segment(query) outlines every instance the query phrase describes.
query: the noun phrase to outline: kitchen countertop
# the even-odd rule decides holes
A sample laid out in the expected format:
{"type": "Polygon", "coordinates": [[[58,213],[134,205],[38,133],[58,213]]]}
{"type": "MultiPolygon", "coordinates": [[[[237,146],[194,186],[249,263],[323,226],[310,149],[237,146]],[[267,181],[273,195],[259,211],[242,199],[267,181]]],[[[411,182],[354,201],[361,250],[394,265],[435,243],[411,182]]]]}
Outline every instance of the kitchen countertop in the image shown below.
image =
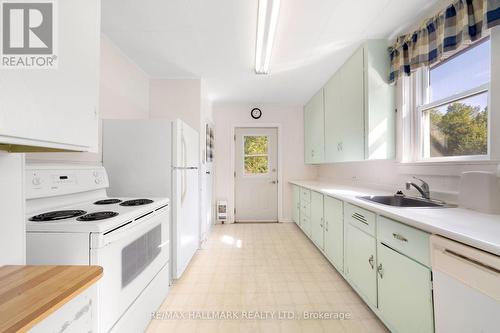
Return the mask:
{"type": "Polygon", "coordinates": [[[358,196],[375,195],[394,195],[392,193],[365,188],[334,184],[322,181],[301,181],[297,180],[290,183],[328,195],[372,211],[376,213],[422,230],[445,237],[500,256],[500,215],[487,214],[461,208],[407,208],[386,206],[357,198],[358,196]]]}
{"type": "Polygon", "coordinates": [[[100,279],[103,273],[102,267],[96,266],[2,266],[0,270],[0,332],[25,332],[54,312],[100,279]]]}

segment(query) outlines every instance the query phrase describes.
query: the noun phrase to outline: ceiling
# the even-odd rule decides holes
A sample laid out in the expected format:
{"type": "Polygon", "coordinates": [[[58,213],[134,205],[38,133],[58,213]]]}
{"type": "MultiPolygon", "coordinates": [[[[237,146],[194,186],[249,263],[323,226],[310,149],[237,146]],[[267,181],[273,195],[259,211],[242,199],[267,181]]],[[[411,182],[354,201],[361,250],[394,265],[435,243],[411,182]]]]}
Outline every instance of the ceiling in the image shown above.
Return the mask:
{"type": "Polygon", "coordinates": [[[322,86],[364,39],[371,38],[394,37],[416,21],[439,0],[282,0],[278,26],[271,62],[271,75],[262,76],[254,75],[255,42],[258,0],[102,0],[102,30],[110,38],[135,62],[153,78],[204,78],[207,83],[210,98],[215,102],[224,102],[264,104],[302,105],[322,86]]]}

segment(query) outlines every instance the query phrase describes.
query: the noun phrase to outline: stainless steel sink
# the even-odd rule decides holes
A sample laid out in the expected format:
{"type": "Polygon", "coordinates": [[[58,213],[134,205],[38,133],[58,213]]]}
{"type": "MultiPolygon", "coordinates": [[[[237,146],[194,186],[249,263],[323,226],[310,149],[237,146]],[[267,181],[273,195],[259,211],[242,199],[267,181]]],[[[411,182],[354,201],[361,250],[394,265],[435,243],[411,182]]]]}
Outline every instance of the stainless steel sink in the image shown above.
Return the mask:
{"type": "Polygon", "coordinates": [[[362,196],[358,197],[358,198],[372,202],[390,206],[399,207],[418,208],[416,207],[429,208],[446,208],[457,207],[443,202],[434,200],[430,200],[408,197],[401,195],[393,195],[391,196],[362,196]]]}

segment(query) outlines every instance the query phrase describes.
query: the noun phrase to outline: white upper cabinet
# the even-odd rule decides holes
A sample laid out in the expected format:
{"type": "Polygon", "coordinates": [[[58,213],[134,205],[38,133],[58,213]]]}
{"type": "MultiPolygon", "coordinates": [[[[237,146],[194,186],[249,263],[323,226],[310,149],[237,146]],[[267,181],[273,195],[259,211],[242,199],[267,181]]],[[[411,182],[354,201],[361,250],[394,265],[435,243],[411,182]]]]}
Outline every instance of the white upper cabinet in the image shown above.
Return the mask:
{"type": "Polygon", "coordinates": [[[364,90],[366,140],[365,141],[365,159],[391,159],[395,158],[395,135],[396,103],[395,90],[394,86],[388,84],[388,77],[390,62],[388,51],[389,43],[385,40],[370,40],[364,43],[364,80],[365,92],[364,90]]]}
{"type": "Polygon", "coordinates": [[[332,78],[325,87],[325,133],[328,133],[325,137],[326,162],[358,161],[364,159],[364,103],[363,48],[361,48],[350,58],[332,78]]]}
{"type": "Polygon", "coordinates": [[[54,149],[76,151],[97,151],[98,143],[98,126],[100,39],[100,0],[65,0],[55,2],[53,34],[56,47],[55,52],[58,64],[56,68],[31,69],[0,69],[0,149],[12,151],[48,151],[54,149]]]}
{"type": "Polygon", "coordinates": [[[320,91],[316,93],[308,103],[304,106],[304,124],[305,146],[305,162],[313,164],[322,163],[324,162],[324,150],[325,146],[324,135],[324,103],[323,88],[320,91]]]}
{"type": "MultiPolygon", "coordinates": [[[[324,159],[315,158],[314,163],[327,163],[351,161],[358,161],[368,159],[393,159],[395,154],[395,99],[394,88],[388,84],[389,58],[387,50],[388,44],[387,40],[369,40],[364,43],[329,80],[322,90],[324,95],[323,104],[324,121],[323,128],[309,128],[318,124],[310,121],[306,115],[305,124],[306,162],[312,163],[310,154],[312,137],[323,133],[324,159]]],[[[306,110],[310,109],[313,99],[306,106],[306,110]]]]}

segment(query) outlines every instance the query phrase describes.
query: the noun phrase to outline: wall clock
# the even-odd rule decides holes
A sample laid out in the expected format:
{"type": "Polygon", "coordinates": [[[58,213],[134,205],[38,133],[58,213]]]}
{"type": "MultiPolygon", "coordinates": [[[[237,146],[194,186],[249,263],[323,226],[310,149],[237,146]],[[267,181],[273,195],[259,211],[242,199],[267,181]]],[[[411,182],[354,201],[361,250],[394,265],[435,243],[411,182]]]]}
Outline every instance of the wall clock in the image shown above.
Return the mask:
{"type": "Polygon", "coordinates": [[[251,116],[253,119],[257,119],[261,118],[262,114],[262,111],[258,108],[253,108],[251,112],[251,116]]]}

